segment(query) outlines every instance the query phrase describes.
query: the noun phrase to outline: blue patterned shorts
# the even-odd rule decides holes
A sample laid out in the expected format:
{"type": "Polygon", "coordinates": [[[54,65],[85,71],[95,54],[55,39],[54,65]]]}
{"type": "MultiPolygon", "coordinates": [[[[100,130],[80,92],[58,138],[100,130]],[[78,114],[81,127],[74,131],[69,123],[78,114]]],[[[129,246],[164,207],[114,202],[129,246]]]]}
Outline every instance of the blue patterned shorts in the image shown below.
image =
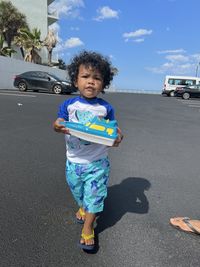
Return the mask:
{"type": "Polygon", "coordinates": [[[107,195],[107,185],[109,177],[110,169],[110,164],[108,158],[104,158],[93,162],[88,164],[81,164],[73,163],[67,160],[66,163],[66,179],[72,193],[75,199],[79,206],[84,208],[86,212],[93,213],[102,212],[104,205],[104,200],[107,195]]]}

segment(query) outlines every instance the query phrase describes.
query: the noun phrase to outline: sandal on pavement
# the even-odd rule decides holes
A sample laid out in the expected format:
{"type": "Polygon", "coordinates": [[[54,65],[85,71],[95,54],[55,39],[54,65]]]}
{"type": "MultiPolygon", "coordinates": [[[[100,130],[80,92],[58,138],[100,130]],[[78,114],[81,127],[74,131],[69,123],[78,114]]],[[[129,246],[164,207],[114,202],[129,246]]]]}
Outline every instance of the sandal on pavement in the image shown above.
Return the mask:
{"type": "Polygon", "coordinates": [[[80,219],[76,217],[76,219],[77,223],[82,224],[84,224],[84,219],[83,221],[82,217],[85,216],[85,212],[81,209],[83,208],[79,208],[79,210],[78,211],[81,217],[80,219]]]}
{"type": "MultiPolygon", "coordinates": [[[[177,229],[182,231],[194,234],[200,235],[200,227],[198,230],[197,227],[195,224],[198,220],[191,220],[190,218],[186,217],[177,217],[175,218],[171,218],[170,220],[170,224],[177,229]]],[[[200,226],[200,222],[199,220],[199,224],[200,226]]]]}
{"type": "MultiPolygon", "coordinates": [[[[79,242],[78,245],[81,249],[88,250],[93,250],[95,248],[95,244],[89,245],[87,245],[84,243],[79,242]]],[[[94,237],[94,229],[91,235],[87,235],[82,232],[81,237],[85,240],[93,239],[94,237]]]]}

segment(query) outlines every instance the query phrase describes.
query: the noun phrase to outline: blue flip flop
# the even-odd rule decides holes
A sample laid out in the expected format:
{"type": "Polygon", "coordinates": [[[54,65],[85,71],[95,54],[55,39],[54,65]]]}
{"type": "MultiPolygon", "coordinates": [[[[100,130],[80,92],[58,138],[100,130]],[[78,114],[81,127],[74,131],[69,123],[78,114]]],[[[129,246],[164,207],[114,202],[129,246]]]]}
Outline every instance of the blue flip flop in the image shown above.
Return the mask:
{"type": "MultiPolygon", "coordinates": [[[[78,245],[81,249],[86,250],[90,250],[88,251],[94,250],[95,246],[95,244],[89,245],[87,245],[84,243],[79,242],[78,245]]],[[[94,238],[94,229],[91,235],[87,235],[82,232],[81,236],[84,240],[88,240],[94,238]]]]}
{"type": "Polygon", "coordinates": [[[84,220],[82,219],[80,219],[76,218],[76,222],[80,224],[84,224],[84,220]]]}
{"type": "Polygon", "coordinates": [[[81,249],[86,250],[90,250],[88,251],[94,250],[95,246],[96,245],[86,245],[84,242],[83,244],[79,242],[78,245],[81,249]]]}

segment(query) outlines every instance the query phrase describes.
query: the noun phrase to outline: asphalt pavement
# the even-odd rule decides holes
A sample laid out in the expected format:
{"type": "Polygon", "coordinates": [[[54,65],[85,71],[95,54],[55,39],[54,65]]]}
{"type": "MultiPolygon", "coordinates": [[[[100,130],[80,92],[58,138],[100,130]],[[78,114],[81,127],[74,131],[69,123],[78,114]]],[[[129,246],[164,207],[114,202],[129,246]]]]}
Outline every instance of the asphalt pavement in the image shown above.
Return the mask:
{"type": "Polygon", "coordinates": [[[59,104],[65,99],[73,96],[11,91],[0,91],[0,223],[0,267],[7,267],[79,267],[83,266],[114,267],[148,267],[195,267],[200,265],[200,236],[189,234],[176,230],[169,225],[169,217],[180,216],[187,216],[195,219],[200,218],[199,210],[200,196],[200,166],[199,162],[200,140],[200,100],[196,99],[185,101],[175,98],[163,97],[159,95],[123,93],[107,93],[103,97],[114,105],[120,127],[123,131],[124,139],[120,147],[110,149],[111,171],[107,198],[105,204],[105,210],[97,220],[95,229],[97,248],[93,253],[87,254],[77,247],[82,227],[75,222],[75,214],[77,207],[65,182],[65,151],[64,136],[53,131],[52,124],[56,117],[59,104]]]}

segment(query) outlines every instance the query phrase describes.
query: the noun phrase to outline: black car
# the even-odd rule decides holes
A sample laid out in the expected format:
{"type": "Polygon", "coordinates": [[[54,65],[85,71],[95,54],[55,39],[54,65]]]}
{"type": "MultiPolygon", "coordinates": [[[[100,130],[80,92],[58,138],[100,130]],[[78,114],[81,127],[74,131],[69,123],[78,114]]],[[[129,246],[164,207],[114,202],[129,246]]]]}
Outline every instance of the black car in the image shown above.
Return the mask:
{"type": "Polygon", "coordinates": [[[68,80],[64,80],[59,78],[53,74],[47,72],[39,71],[29,71],[15,76],[14,81],[14,86],[18,88],[19,90],[24,92],[25,91],[30,90],[37,91],[41,90],[56,93],[54,94],[58,94],[65,93],[70,94],[76,91],[76,90],[71,84],[68,80]]]}
{"type": "Polygon", "coordinates": [[[177,97],[181,97],[186,100],[187,100],[191,97],[200,97],[200,84],[196,84],[198,85],[194,85],[183,87],[177,87],[175,91],[174,90],[174,95],[177,97]]]}

